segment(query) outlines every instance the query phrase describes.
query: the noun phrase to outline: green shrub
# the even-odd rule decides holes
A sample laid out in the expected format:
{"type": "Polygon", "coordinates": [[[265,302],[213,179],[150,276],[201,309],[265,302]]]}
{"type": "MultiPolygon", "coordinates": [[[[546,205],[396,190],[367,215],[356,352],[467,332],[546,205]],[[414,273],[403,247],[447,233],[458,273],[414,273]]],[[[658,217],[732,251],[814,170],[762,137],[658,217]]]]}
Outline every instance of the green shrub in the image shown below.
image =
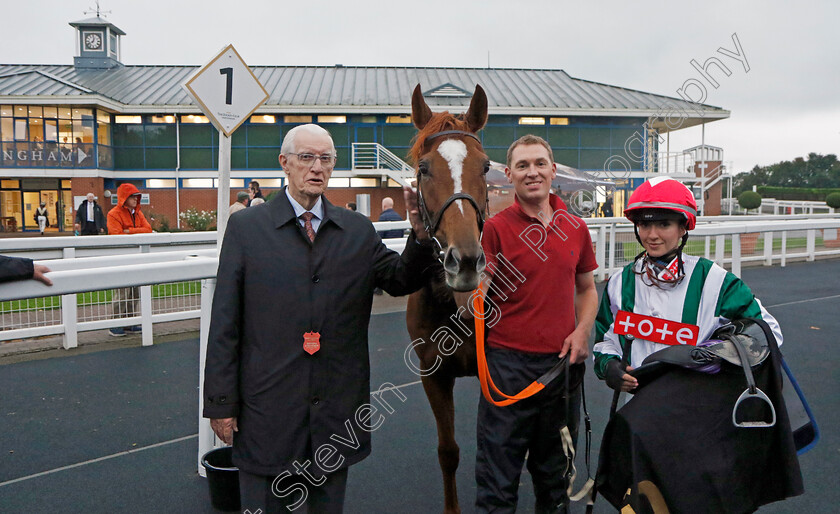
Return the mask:
{"type": "Polygon", "coordinates": [[[840,192],[834,192],[827,195],[825,199],[827,205],[830,207],[835,209],[840,208],[840,192]]]}
{"type": "Polygon", "coordinates": [[[755,209],[761,206],[762,198],[758,193],[751,191],[743,191],[738,197],[738,202],[741,207],[748,210],[755,209]]]}
{"type": "Polygon", "coordinates": [[[764,198],[774,198],[780,200],[822,201],[825,199],[826,195],[836,192],[840,192],[840,189],[832,188],[816,188],[794,187],[768,186],[757,186],[757,192],[764,198]]]}

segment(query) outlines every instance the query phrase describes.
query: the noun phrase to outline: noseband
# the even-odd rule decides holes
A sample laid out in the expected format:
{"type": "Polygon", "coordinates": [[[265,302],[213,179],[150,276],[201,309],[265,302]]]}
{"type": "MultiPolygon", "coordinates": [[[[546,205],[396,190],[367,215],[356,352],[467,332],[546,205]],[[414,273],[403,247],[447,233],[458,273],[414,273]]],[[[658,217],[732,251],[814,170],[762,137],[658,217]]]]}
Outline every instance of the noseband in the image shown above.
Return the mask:
{"type": "MultiPolygon", "coordinates": [[[[457,200],[465,200],[471,204],[474,208],[476,213],[479,233],[483,231],[486,213],[480,209],[476,201],[471,195],[461,192],[452,195],[444,201],[441,207],[432,217],[425,203],[421,188],[421,181],[419,176],[417,182],[418,205],[425,229],[438,248],[439,252],[439,260],[443,262],[443,248],[436,236],[436,233],[446,209],[450,206],[457,200]]],[[[424,139],[424,146],[431,140],[440,137],[453,135],[473,138],[480,143],[480,141],[476,135],[470,132],[458,130],[448,130],[435,133],[428,136],[424,139]]],[[[489,203],[486,189],[485,192],[485,210],[489,203]]]]}

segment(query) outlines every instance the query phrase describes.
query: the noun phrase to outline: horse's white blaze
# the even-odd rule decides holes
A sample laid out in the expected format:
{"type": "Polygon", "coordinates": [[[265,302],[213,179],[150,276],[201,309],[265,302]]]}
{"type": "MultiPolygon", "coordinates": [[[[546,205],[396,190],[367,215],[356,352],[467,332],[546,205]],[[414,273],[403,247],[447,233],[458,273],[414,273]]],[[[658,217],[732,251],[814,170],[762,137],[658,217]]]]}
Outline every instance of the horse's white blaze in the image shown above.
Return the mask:
{"type": "MultiPolygon", "coordinates": [[[[447,162],[449,166],[453,180],[454,186],[453,194],[462,192],[462,180],[463,162],[467,155],[467,148],[464,142],[454,139],[447,139],[438,146],[438,152],[447,162]]],[[[459,208],[462,214],[464,213],[461,200],[456,200],[459,208]]]]}

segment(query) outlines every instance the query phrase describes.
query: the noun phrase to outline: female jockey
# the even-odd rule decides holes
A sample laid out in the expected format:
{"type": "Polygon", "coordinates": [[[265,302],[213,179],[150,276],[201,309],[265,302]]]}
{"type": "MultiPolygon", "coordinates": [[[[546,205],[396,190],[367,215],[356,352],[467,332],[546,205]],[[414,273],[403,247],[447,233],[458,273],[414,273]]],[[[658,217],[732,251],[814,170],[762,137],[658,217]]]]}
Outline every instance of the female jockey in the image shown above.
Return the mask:
{"type": "Polygon", "coordinates": [[[698,327],[694,344],[707,340],[715,330],[729,321],[742,318],[761,318],[770,326],[778,344],[782,345],[782,335],[776,319],[764,308],[745,283],[710,260],[684,254],[682,250],[696,222],[696,203],[690,190],[678,181],[663,176],[644,182],[631,196],[624,215],[633,222],[637,240],[645,249],[621,272],[610,277],[595,323],[596,333],[594,350],[595,374],[612,388],[632,392],[638,385],[637,379],[626,372],[639,366],[647,356],[672,344],[684,343],[685,339],[665,338],[669,331],[667,325],[657,336],[666,343],[651,341],[638,337],[632,342],[627,369],[622,369],[623,341],[615,332],[615,316],[622,311],[659,319],[659,323],[675,322],[698,327]]]}

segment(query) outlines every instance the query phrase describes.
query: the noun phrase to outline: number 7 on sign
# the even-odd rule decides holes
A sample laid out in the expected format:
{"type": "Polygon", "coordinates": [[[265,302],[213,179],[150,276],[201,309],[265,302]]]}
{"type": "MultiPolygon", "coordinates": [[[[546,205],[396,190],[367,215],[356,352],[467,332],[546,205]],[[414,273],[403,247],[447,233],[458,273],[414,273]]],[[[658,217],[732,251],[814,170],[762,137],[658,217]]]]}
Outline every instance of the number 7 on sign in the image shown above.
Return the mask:
{"type": "Polygon", "coordinates": [[[226,75],[226,97],[225,102],[228,106],[232,104],[232,96],[233,74],[233,67],[227,67],[219,70],[220,74],[226,75]]]}

